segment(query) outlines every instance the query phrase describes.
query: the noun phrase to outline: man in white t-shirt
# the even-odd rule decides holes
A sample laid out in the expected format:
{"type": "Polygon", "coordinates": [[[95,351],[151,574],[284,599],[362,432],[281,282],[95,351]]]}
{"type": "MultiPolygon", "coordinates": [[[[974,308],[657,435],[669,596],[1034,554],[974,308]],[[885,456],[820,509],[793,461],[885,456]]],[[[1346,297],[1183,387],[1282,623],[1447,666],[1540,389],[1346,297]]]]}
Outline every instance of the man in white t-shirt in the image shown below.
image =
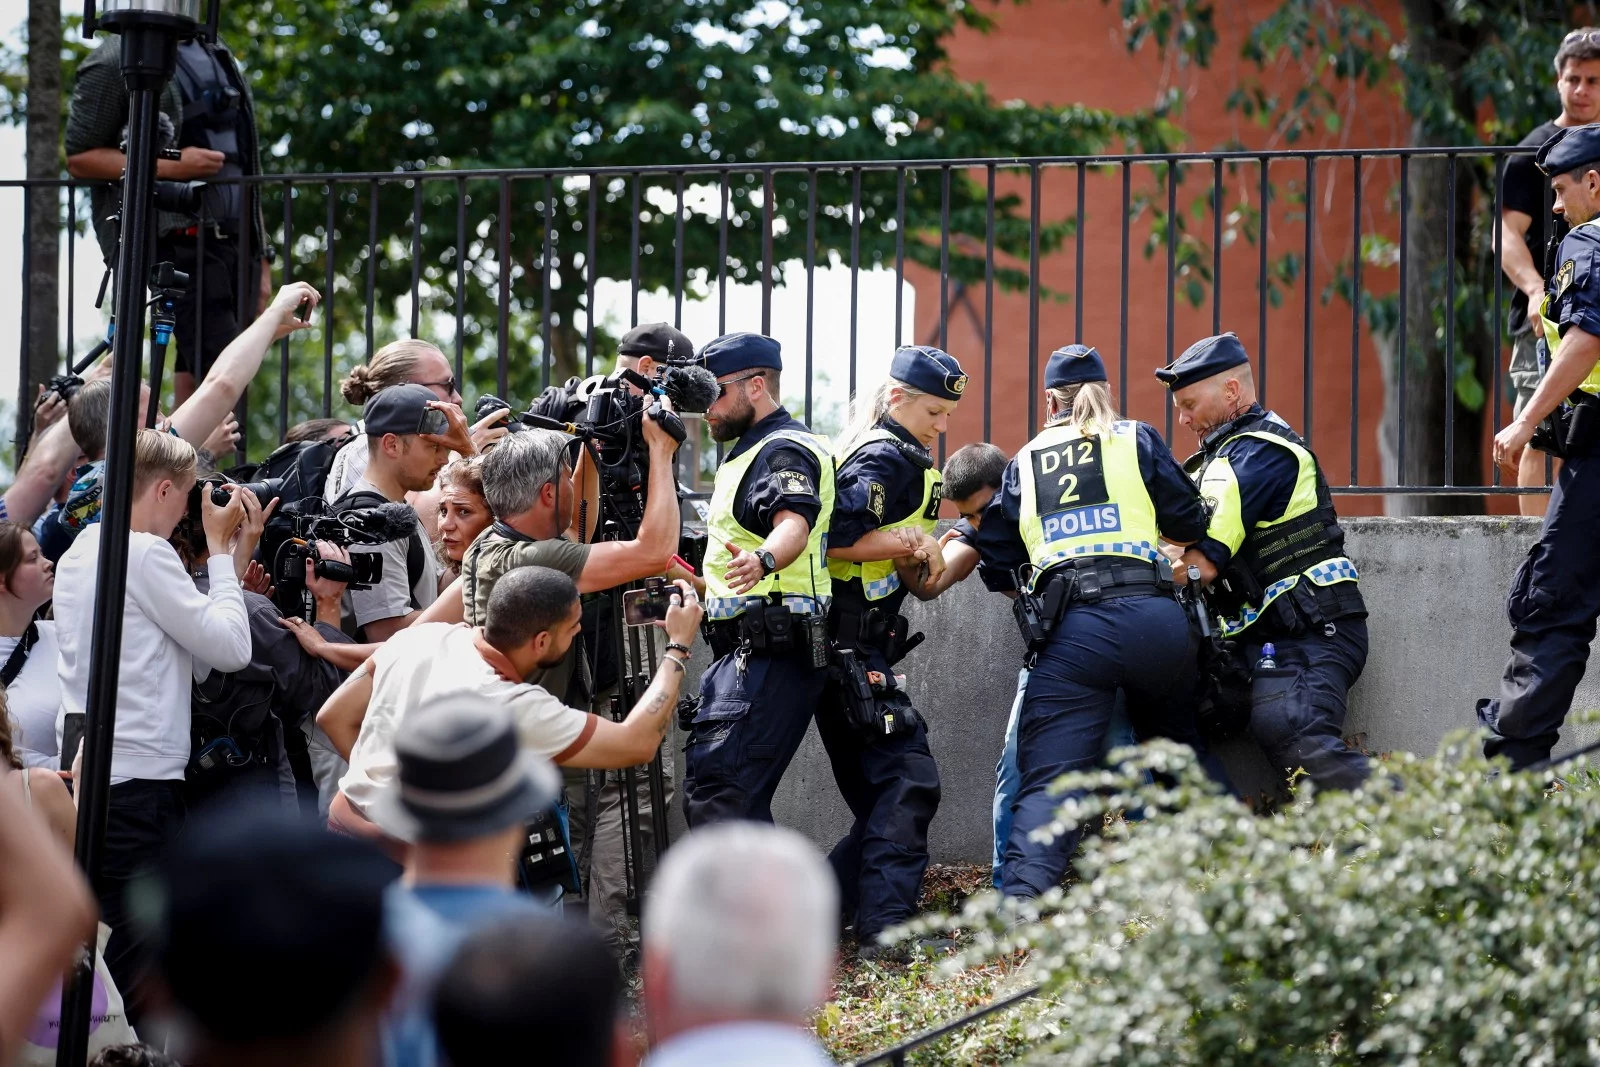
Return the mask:
{"type": "Polygon", "coordinates": [[[318,714],[317,722],[350,765],[330,810],[331,827],[362,836],[398,838],[397,829],[372,825],[371,803],[394,781],[397,764],[393,740],[396,726],[413,707],[451,697],[470,697],[511,709],[524,747],[561,765],[609,770],[643,764],[651,760],[674,715],[687,659],[703,613],[691,586],[679,582],[664,623],[669,643],[655,676],[625,720],[619,724],[566,705],[544,689],[521,680],[561,659],[582,625],[576,584],[567,575],[546,567],[526,567],[509,572],[498,581],[490,597],[486,625],[480,629],[459,624],[423,623],[387,642],[335,692],[318,714]]]}
{"type": "MultiPolygon", "coordinates": [[[[202,521],[209,555],[209,592],[200,593],[168,539],[186,511],[197,471],[193,446],[168,433],[145,428],[136,436],[132,506],[109,800],[102,865],[96,884],[103,919],[113,930],[104,958],[131,1008],[135,1008],[145,948],[129,934],[124,891],[139,867],[161,851],[182,824],[184,772],[190,757],[190,684],[215,670],[237,671],[249,664],[252,640],[239,579],[262,528],[261,507],[252,493],[232,489],[226,507],[213,504],[210,491],[201,492],[202,521]]],[[[57,564],[54,596],[62,703],[58,739],[67,714],[85,712],[91,671],[93,610],[103,523],[85,529],[57,564]]]]}

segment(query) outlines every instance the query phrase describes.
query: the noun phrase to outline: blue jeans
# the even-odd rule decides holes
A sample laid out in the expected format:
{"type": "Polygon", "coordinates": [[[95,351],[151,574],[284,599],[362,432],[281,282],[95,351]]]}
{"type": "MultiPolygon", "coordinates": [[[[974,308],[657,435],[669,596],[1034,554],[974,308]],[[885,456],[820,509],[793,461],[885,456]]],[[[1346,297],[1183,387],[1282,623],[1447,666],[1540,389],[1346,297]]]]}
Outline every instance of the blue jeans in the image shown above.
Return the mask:
{"type": "MultiPolygon", "coordinates": [[[[1005,844],[1010,835],[1012,820],[1012,805],[1021,781],[1017,760],[1017,743],[1019,714],[1026,695],[1029,670],[1025,667],[1019,671],[1017,690],[1006,729],[1003,751],[996,767],[997,780],[993,808],[993,832],[992,883],[997,890],[1001,885],[1004,862],[1005,844]]],[[[1108,753],[1115,748],[1138,743],[1126,710],[1125,702],[1119,693],[1107,731],[1102,753],[1108,753]]]]}

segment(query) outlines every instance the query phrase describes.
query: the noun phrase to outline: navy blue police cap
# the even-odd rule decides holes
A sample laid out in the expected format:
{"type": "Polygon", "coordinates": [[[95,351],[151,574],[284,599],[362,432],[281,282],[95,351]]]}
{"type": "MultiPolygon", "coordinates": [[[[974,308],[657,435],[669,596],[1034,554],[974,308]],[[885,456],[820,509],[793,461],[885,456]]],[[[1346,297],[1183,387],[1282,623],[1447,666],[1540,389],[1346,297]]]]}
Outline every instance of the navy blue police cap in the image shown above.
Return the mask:
{"type": "Polygon", "coordinates": [[[1044,387],[1048,389],[1060,388],[1079,383],[1108,381],[1103,361],[1095,348],[1079,344],[1074,344],[1055,350],[1048,359],[1044,374],[1044,387]]]}
{"type": "Polygon", "coordinates": [[[890,377],[924,393],[946,400],[960,400],[968,383],[968,378],[955,358],[942,350],[931,346],[904,346],[895,351],[890,368],[890,377]]]}
{"type": "Polygon", "coordinates": [[[742,332],[723,335],[710,342],[702,349],[701,359],[708,370],[717,377],[744,371],[763,369],[782,370],[780,343],[774,339],[757,333],[742,332]]]}
{"type": "Polygon", "coordinates": [[[1248,356],[1237,336],[1230,332],[1205,338],[1192,345],[1173,363],[1154,372],[1156,377],[1172,391],[1179,390],[1237,366],[1249,364],[1248,356]]]}
{"type": "Polygon", "coordinates": [[[1546,177],[1569,173],[1584,164],[1600,163],[1600,124],[1590,124],[1559,129],[1556,134],[1543,144],[1535,155],[1536,166],[1546,177]]]}

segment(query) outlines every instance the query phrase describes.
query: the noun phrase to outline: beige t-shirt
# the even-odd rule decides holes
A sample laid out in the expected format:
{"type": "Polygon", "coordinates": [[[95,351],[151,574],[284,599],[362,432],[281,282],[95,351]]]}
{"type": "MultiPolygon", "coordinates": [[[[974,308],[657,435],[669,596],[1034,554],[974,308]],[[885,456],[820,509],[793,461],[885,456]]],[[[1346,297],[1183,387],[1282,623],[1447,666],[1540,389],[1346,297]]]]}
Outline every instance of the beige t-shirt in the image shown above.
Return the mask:
{"type": "Polygon", "coordinates": [[[565,705],[536,684],[506,681],[486,659],[477,644],[478,631],[463,624],[431,623],[415,625],[395,635],[377,650],[371,698],[339,790],[360,813],[371,819],[371,804],[398,775],[393,733],[408,711],[443,698],[466,695],[511,709],[523,747],[558,763],[582,747],[594,733],[596,722],[591,714],[565,705]]]}

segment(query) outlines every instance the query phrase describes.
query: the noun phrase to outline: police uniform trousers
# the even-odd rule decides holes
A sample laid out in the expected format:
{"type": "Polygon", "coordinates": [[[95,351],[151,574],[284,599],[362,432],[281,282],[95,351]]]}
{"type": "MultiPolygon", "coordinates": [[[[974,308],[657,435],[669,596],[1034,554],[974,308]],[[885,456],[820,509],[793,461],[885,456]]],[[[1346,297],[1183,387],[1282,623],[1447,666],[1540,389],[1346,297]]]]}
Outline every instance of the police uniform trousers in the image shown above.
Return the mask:
{"type": "Polygon", "coordinates": [[[1365,619],[1349,617],[1312,625],[1304,635],[1272,637],[1246,629],[1240,644],[1247,663],[1259,663],[1265,642],[1273,643],[1276,669],[1255,669],[1252,676],[1250,732],[1274,765],[1288,773],[1303,768],[1317,787],[1325,789],[1355,789],[1370,775],[1370,759],[1344,743],[1343,732],[1349,690],[1362,673],[1368,654],[1368,633],[1365,619]]]}
{"type": "Polygon", "coordinates": [[[737,651],[717,658],[701,679],[701,703],[686,744],[683,792],[686,823],[691,827],[736,819],[772,822],[771,801],[778,784],[803,739],[826,682],[826,670],[813,668],[805,651],[770,654],[754,652],[742,657],[737,651]]]}
{"type": "Polygon", "coordinates": [[[1183,608],[1168,595],[1131,596],[1069,605],[1031,671],[1018,720],[1017,764],[1020,776],[1002,874],[1002,890],[1007,896],[1036,897],[1061,883],[1081,833],[1076,826],[1047,844],[1029,839],[1032,832],[1053,822],[1067,795],[1050,793],[1051,785],[1060,775],[1100,765],[1119,689],[1124,693],[1130,723],[1141,740],[1160,735],[1205,751],[1195,725],[1191,698],[1196,668],[1188,621],[1183,608]]]}
{"type": "MultiPolygon", "coordinates": [[[[888,736],[868,736],[849,723],[840,693],[830,684],[817,714],[817,727],[842,796],[854,817],[850,830],[833,848],[828,858],[840,885],[842,909],[853,918],[857,940],[869,944],[885,929],[916,916],[922,883],[929,861],[927,834],[941,798],[941,786],[925,723],[918,714],[914,728],[888,736]]],[[[890,675],[892,671],[881,649],[861,649],[864,670],[890,675]]],[[[882,695],[885,701],[911,709],[907,694],[895,691],[882,695]]]]}
{"type": "Polygon", "coordinates": [[[1502,676],[1499,698],[1478,704],[1479,721],[1490,731],[1484,748],[1487,756],[1507,756],[1516,769],[1549,758],[1584,671],[1600,614],[1600,554],[1595,551],[1595,536],[1600,527],[1600,455],[1574,456],[1565,460],[1554,488],[1541,533],[1516,574],[1505,603],[1512,628],[1511,657],[1502,676]]]}

